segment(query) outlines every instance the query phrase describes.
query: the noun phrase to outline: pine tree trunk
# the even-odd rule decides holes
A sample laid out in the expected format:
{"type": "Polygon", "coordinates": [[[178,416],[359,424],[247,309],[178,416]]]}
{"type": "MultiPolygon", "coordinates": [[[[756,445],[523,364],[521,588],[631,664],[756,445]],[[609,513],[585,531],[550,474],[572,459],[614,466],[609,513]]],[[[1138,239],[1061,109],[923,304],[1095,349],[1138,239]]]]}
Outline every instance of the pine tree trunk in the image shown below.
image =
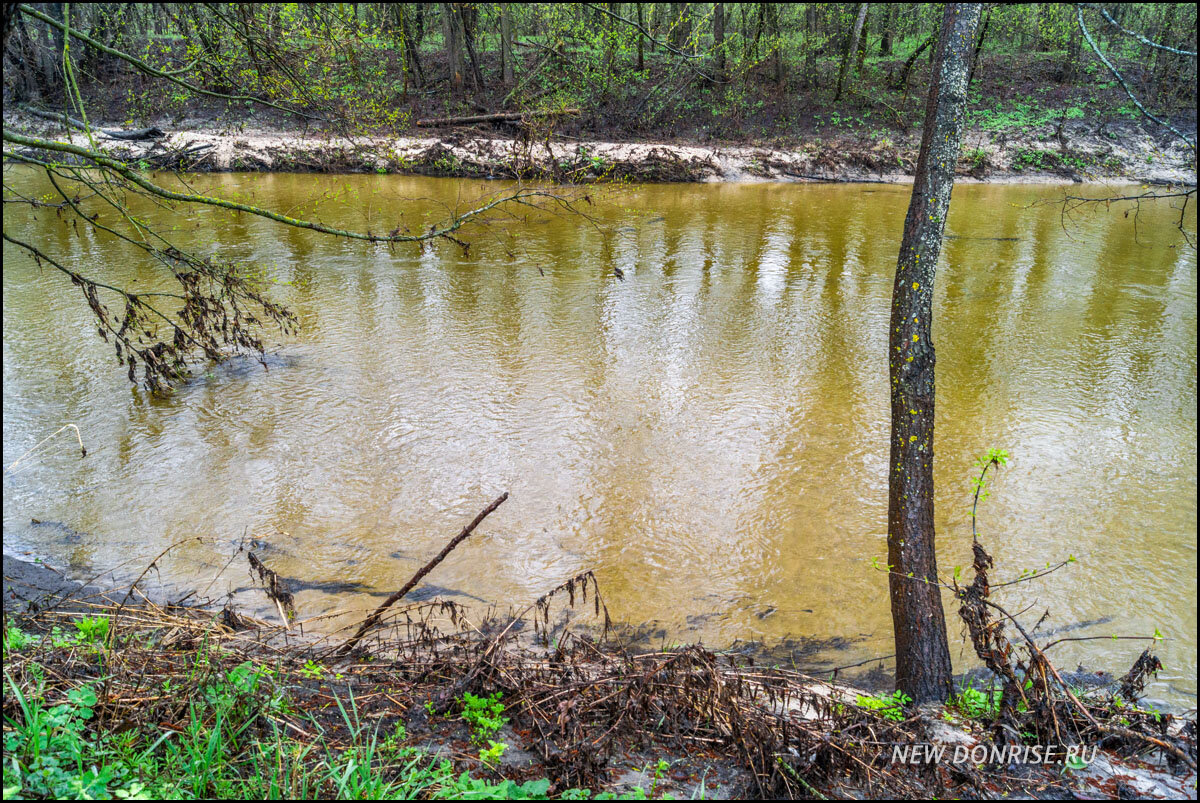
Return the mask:
{"type": "Polygon", "coordinates": [[[981,13],[981,3],[946,4],[927,103],[922,143],[896,271],[889,334],[889,365],[891,405],[888,536],[889,585],[896,651],[896,686],[918,702],[947,699],[951,692],[951,666],[935,553],[934,499],[935,352],[931,341],[934,277],[948,213],[966,109],[967,80],[974,41],[981,13]]]}

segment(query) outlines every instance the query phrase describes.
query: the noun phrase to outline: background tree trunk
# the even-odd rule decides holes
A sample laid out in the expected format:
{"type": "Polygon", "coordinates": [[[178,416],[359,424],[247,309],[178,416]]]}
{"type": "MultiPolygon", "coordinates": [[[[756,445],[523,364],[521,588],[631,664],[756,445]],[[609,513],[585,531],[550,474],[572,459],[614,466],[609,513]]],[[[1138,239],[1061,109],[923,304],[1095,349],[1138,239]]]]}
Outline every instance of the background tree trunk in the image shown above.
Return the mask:
{"type": "Polygon", "coordinates": [[[451,87],[456,94],[460,94],[463,88],[466,66],[463,58],[458,5],[453,3],[443,3],[443,30],[448,63],[451,87]]]}
{"type": "MultiPolygon", "coordinates": [[[[982,25],[979,31],[971,62],[970,72],[968,78],[968,89],[978,69],[982,51],[986,37],[991,15],[991,9],[989,9],[984,17],[982,25]]],[[[1078,52],[1076,52],[1076,58],[1078,58],[1078,52]]]]}
{"type": "Polygon", "coordinates": [[[837,102],[842,96],[845,80],[851,60],[857,49],[859,40],[865,21],[868,9],[868,3],[859,3],[854,24],[844,52],[839,74],[836,92],[833,101],[837,102]]]}
{"type": "Polygon", "coordinates": [[[773,40],[773,71],[775,83],[782,86],[784,82],[783,46],[781,33],[780,14],[780,3],[770,3],[768,7],[770,30],[773,40]]]}
{"type": "Polygon", "coordinates": [[[455,4],[458,8],[458,16],[462,31],[462,36],[468,56],[474,90],[479,90],[483,88],[484,82],[475,47],[475,34],[477,27],[478,8],[476,4],[468,3],[455,4]]]}
{"type": "Polygon", "coordinates": [[[888,3],[885,20],[881,34],[880,49],[880,56],[885,57],[891,57],[893,53],[892,50],[892,44],[893,28],[895,24],[895,17],[898,4],[892,3],[888,3]]]}
{"type": "Polygon", "coordinates": [[[511,86],[514,81],[511,4],[503,2],[500,6],[501,50],[500,54],[501,62],[502,82],[507,87],[511,86]]]}
{"type": "Polygon", "coordinates": [[[714,8],[714,19],[713,23],[714,39],[714,48],[716,52],[716,76],[718,80],[725,80],[726,56],[724,48],[725,36],[724,3],[715,3],[714,8]]]}
{"type": "Polygon", "coordinates": [[[641,73],[644,69],[644,36],[642,32],[645,27],[643,8],[643,3],[636,3],[637,21],[640,29],[637,34],[637,70],[641,73]]]}
{"type": "Polygon", "coordinates": [[[934,484],[935,354],[931,338],[934,277],[949,207],[965,114],[968,71],[982,4],[946,4],[927,104],[922,143],[896,271],[889,334],[889,370],[891,385],[891,437],[890,441],[888,538],[889,585],[896,653],[896,686],[918,702],[947,699],[951,692],[951,664],[937,572],[934,524],[934,484]]]}
{"type": "Polygon", "coordinates": [[[816,82],[816,63],[818,32],[818,12],[816,4],[808,3],[805,12],[804,66],[804,87],[812,87],[816,82]]]}
{"type": "Polygon", "coordinates": [[[865,61],[866,54],[868,47],[869,30],[871,18],[869,12],[871,4],[864,4],[868,9],[868,13],[864,18],[864,22],[858,39],[857,52],[855,58],[855,70],[851,77],[861,74],[865,61]]]}
{"type": "Polygon", "coordinates": [[[691,32],[690,3],[671,3],[672,15],[671,44],[678,49],[682,50],[686,45],[691,32]]]}
{"type": "Polygon", "coordinates": [[[906,61],[897,80],[894,85],[895,88],[906,87],[910,73],[917,59],[924,50],[932,45],[935,40],[935,36],[931,35],[920,44],[909,57],[906,61]]]}
{"type": "Polygon", "coordinates": [[[401,33],[403,38],[405,58],[408,70],[415,78],[415,84],[418,88],[424,85],[424,76],[419,57],[420,29],[415,30],[403,8],[402,4],[396,4],[401,7],[400,17],[401,33]]]}

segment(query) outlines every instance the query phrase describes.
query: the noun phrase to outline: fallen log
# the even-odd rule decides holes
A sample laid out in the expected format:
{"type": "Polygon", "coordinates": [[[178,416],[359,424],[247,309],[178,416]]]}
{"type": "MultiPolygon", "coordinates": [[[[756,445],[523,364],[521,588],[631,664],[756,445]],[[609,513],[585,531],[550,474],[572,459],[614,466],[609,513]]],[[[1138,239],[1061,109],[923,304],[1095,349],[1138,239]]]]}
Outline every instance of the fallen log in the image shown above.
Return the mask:
{"type": "MultiPolygon", "coordinates": [[[[126,130],[122,129],[95,129],[111,138],[127,140],[154,139],[166,136],[166,132],[155,126],[126,130]]],[[[47,111],[30,107],[23,107],[24,111],[34,116],[56,122],[78,130],[86,131],[90,128],[84,122],[60,113],[47,111]]]]}
{"type": "Polygon", "coordinates": [[[440,118],[430,118],[417,120],[415,124],[418,127],[429,127],[490,122],[521,121],[527,117],[553,117],[579,114],[580,110],[575,108],[560,110],[535,111],[517,112],[505,112],[468,116],[463,116],[440,118]]]}

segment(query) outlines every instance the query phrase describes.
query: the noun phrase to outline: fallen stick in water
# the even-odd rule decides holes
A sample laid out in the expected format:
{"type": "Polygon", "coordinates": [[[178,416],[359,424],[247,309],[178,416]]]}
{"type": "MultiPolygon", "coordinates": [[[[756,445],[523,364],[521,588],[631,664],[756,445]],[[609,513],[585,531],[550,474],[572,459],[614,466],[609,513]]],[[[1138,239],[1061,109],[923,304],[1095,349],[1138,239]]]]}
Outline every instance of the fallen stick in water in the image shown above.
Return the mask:
{"type": "Polygon", "coordinates": [[[269,598],[275,603],[286,631],[290,631],[292,620],[295,616],[294,597],[290,590],[277,574],[262,563],[253,552],[248,552],[247,556],[252,570],[256,572],[269,598]]]}
{"type": "Polygon", "coordinates": [[[414,574],[412,578],[398,591],[387,598],[364,622],[352,637],[336,651],[334,655],[344,655],[351,651],[368,631],[377,624],[385,611],[401,599],[410,591],[455,548],[471,534],[479,524],[508,498],[509,494],[505,492],[478,514],[472,522],[468,525],[442,549],[440,553],[414,574]]]}

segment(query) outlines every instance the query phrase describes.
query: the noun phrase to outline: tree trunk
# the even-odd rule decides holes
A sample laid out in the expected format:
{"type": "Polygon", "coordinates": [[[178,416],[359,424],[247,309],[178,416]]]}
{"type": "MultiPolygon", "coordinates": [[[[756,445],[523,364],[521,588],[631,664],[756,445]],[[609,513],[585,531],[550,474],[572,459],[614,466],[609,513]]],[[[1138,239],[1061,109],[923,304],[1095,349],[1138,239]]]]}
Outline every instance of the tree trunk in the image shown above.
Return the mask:
{"type": "Polygon", "coordinates": [[[853,28],[845,49],[840,69],[834,102],[840,100],[844,87],[844,83],[851,58],[857,49],[859,40],[869,7],[867,3],[859,3],[853,28]]]}
{"type": "Polygon", "coordinates": [[[452,91],[456,94],[460,94],[463,88],[466,67],[463,57],[461,40],[458,4],[452,3],[443,3],[443,29],[452,91]]]}
{"type": "Polygon", "coordinates": [[[880,56],[885,57],[891,57],[893,53],[892,48],[892,40],[897,4],[890,2],[887,6],[887,13],[886,15],[880,43],[880,56]]]}
{"type": "Polygon", "coordinates": [[[17,9],[18,3],[3,3],[3,47],[0,47],[0,52],[7,48],[8,41],[11,34],[15,27],[18,14],[17,9]]]}
{"type": "Polygon", "coordinates": [[[716,79],[725,80],[726,59],[725,48],[725,16],[723,3],[715,3],[713,28],[714,34],[714,48],[716,52],[716,79]]]}
{"type": "Polygon", "coordinates": [[[897,266],[889,331],[889,372],[891,383],[891,419],[888,532],[889,585],[896,651],[896,686],[918,702],[947,699],[951,692],[951,665],[936,565],[934,522],[934,490],[935,354],[931,338],[934,277],[950,202],[965,113],[969,64],[982,4],[952,3],[945,5],[938,51],[928,97],[921,148],[897,266]]]}
{"type": "Polygon", "coordinates": [[[462,27],[463,40],[468,56],[473,85],[476,90],[482,90],[484,83],[474,43],[475,41],[476,22],[478,11],[476,4],[468,3],[457,4],[459,11],[459,20],[462,27]]]}
{"type": "Polygon", "coordinates": [[[642,3],[636,3],[636,11],[639,28],[637,36],[637,71],[641,73],[644,69],[644,35],[642,31],[645,27],[642,3]]]}
{"type": "Polygon", "coordinates": [[[501,64],[502,82],[507,87],[511,86],[514,81],[511,6],[507,3],[500,4],[501,24],[501,64]]]}
{"type": "Polygon", "coordinates": [[[767,3],[758,3],[758,15],[755,27],[755,33],[753,39],[751,53],[754,61],[758,61],[759,49],[759,44],[763,30],[765,26],[764,20],[766,12],[767,3]]]}
{"type": "Polygon", "coordinates": [[[681,51],[685,48],[691,33],[691,26],[690,3],[672,3],[672,29],[671,44],[681,51]]]}
{"type": "MultiPolygon", "coordinates": [[[[982,25],[980,28],[971,62],[970,72],[968,78],[968,89],[978,68],[990,20],[991,12],[990,7],[983,19],[982,25]]],[[[1078,57],[1078,48],[1076,48],[1076,60],[1078,57]]]]}
{"type": "Polygon", "coordinates": [[[855,68],[852,78],[856,75],[860,75],[865,62],[866,52],[868,48],[867,41],[869,37],[870,18],[869,13],[870,4],[865,4],[868,8],[868,13],[865,17],[857,48],[855,68]]]}
{"type": "Polygon", "coordinates": [[[780,3],[771,3],[768,7],[770,29],[773,39],[773,69],[775,84],[782,86],[784,82],[784,69],[780,17],[780,3]]]}
{"type": "MultiPolygon", "coordinates": [[[[45,33],[48,43],[48,47],[39,50],[41,57],[41,67],[43,83],[42,90],[56,90],[61,84],[61,64],[63,44],[63,34],[60,28],[47,25],[45,33]]],[[[64,3],[46,3],[44,12],[59,23],[64,22],[64,3]]]]}
{"type": "Polygon", "coordinates": [[[815,66],[817,29],[816,6],[810,3],[805,6],[805,26],[803,64],[803,84],[806,88],[814,85],[816,78],[815,66]]]}
{"type": "Polygon", "coordinates": [[[403,11],[403,4],[396,4],[400,9],[400,25],[404,46],[404,55],[407,68],[406,81],[407,87],[407,73],[411,73],[415,79],[415,84],[419,89],[424,83],[424,78],[419,56],[419,34],[415,34],[407,14],[403,11]]]}
{"type": "MultiPolygon", "coordinates": [[[[1064,73],[1064,82],[1073,82],[1078,76],[1078,69],[1080,60],[1082,40],[1081,33],[1077,24],[1071,24],[1068,42],[1067,55],[1064,73]]],[[[1175,6],[1173,4],[1169,7],[1174,10],[1175,6]]],[[[983,29],[986,31],[986,20],[983,29]]],[[[1162,83],[1156,82],[1160,88],[1162,83]]]]}

